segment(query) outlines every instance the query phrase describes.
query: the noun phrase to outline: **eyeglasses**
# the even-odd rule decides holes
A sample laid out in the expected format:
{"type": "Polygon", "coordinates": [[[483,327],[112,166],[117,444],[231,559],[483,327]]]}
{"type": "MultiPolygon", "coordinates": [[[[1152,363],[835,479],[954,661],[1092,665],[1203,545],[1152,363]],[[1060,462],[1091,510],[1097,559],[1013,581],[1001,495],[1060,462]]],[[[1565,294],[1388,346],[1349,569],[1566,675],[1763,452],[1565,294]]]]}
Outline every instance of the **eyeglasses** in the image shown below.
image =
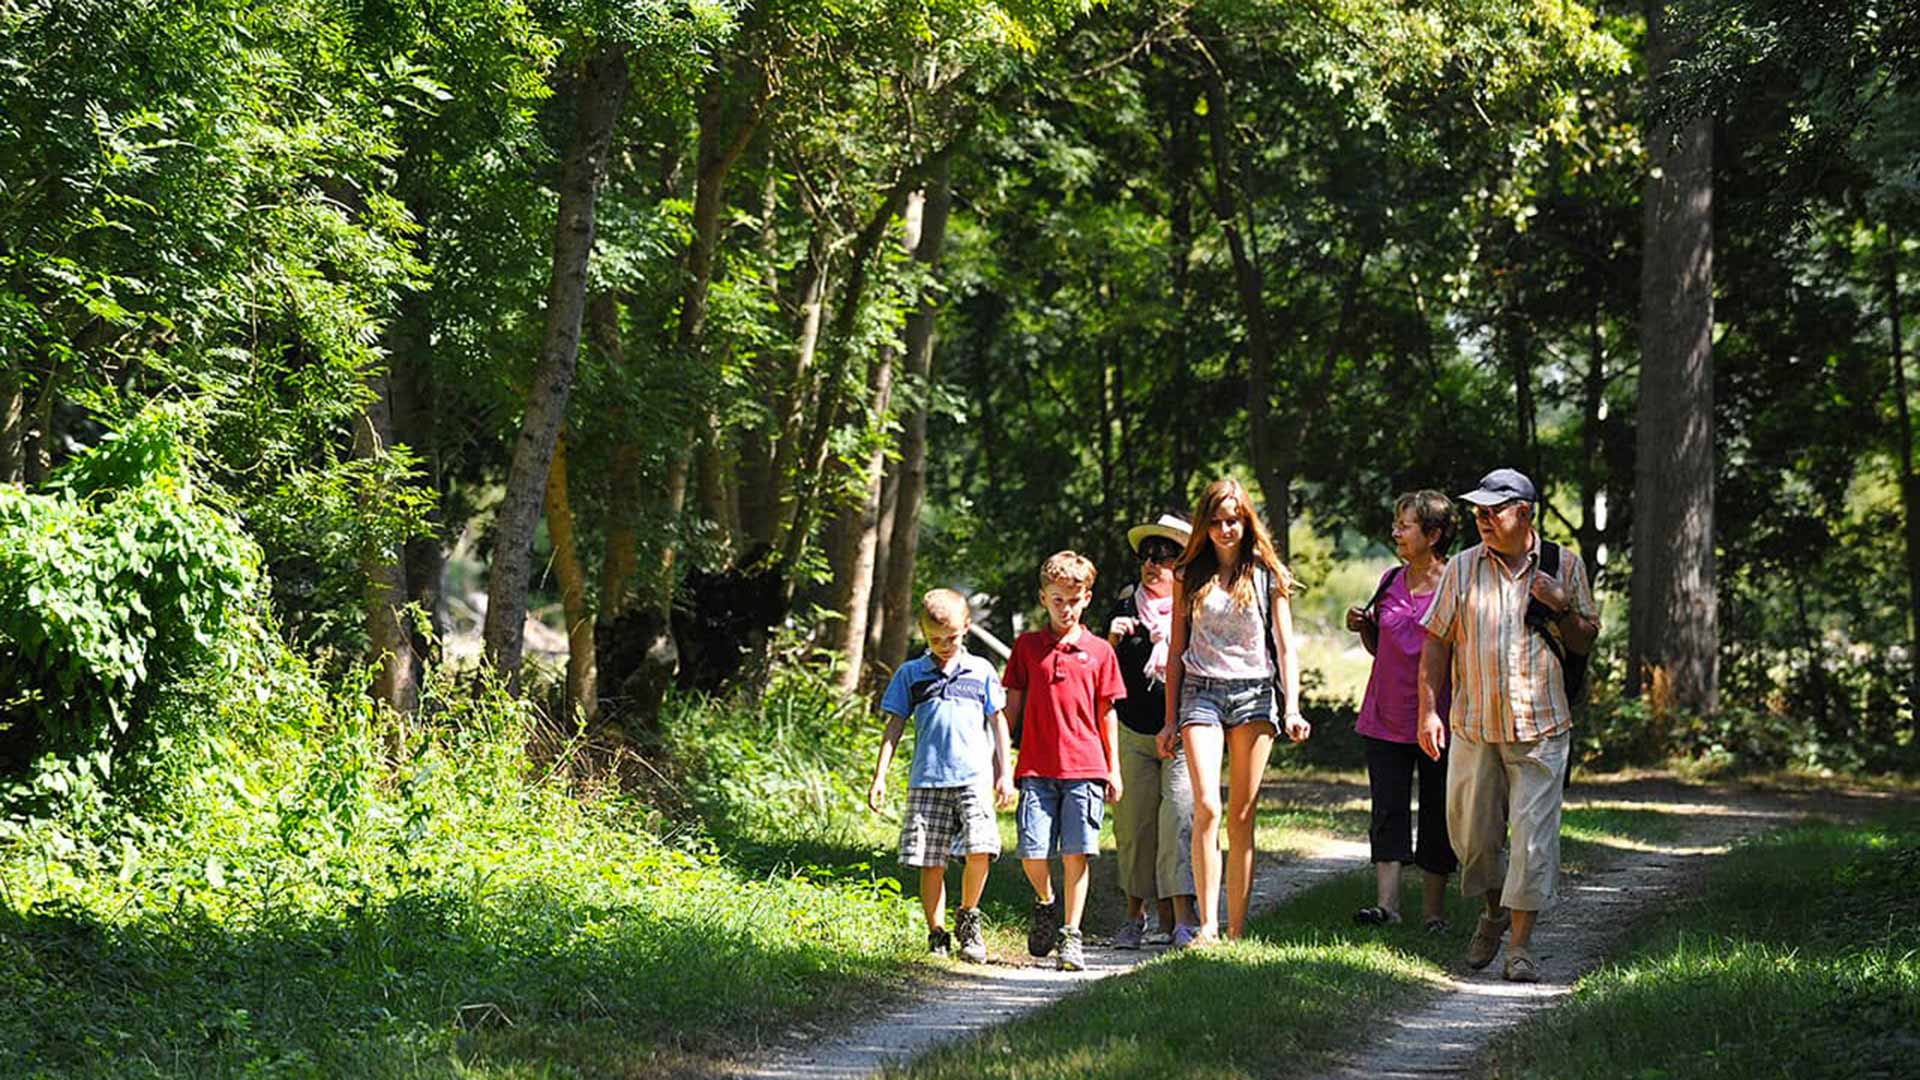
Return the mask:
{"type": "Polygon", "coordinates": [[[1179,547],[1169,543],[1158,544],[1146,543],[1139,550],[1139,556],[1142,562],[1165,563],[1171,563],[1178,559],[1183,550],[1179,547]]]}
{"type": "Polygon", "coordinates": [[[1474,505],[1472,513],[1476,519],[1485,520],[1505,513],[1512,508],[1521,504],[1524,500],[1515,499],[1506,501],[1492,506],[1474,505]]]}

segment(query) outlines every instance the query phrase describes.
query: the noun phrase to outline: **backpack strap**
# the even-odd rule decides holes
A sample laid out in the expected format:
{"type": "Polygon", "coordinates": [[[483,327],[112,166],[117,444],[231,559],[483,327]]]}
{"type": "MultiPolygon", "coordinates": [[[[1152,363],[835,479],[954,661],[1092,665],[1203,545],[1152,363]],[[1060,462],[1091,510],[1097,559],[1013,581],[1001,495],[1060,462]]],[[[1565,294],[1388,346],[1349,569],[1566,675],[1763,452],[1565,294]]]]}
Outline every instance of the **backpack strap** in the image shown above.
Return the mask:
{"type": "Polygon", "coordinates": [[[1396,563],[1393,567],[1389,568],[1383,576],[1371,598],[1363,609],[1370,614],[1377,612],[1379,603],[1385,596],[1404,569],[1404,565],[1396,563]]]}
{"type": "Polygon", "coordinates": [[[1256,572],[1261,604],[1261,622],[1265,647],[1276,684],[1279,679],[1281,670],[1273,639],[1272,614],[1272,605],[1273,575],[1263,566],[1256,564],[1256,572]]]}
{"type": "MultiPolygon", "coordinates": [[[[1554,612],[1529,591],[1529,600],[1524,619],[1526,625],[1540,632],[1556,658],[1564,665],[1566,661],[1565,647],[1561,641],[1549,628],[1554,622],[1554,612]]],[[[1559,545],[1541,538],[1538,569],[1558,581],[1561,561],[1561,549],[1559,545]]]]}

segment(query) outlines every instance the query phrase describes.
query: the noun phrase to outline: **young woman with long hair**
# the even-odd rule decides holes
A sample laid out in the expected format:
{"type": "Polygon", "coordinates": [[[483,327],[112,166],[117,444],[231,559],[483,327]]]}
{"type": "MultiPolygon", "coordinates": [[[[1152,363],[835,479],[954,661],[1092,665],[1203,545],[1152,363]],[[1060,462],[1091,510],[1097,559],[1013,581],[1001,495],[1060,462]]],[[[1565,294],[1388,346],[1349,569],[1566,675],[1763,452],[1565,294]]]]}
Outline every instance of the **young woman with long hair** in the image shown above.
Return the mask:
{"type": "Polygon", "coordinates": [[[1253,838],[1259,787],[1274,739],[1282,729],[1293,742],[1305,741],[1312,729],[1299,710],[1299,664],[1290,606],[1292,580],[1242,485],[1229,477],[1208,484],[1195,506],[1193,532],[1176,567],[1172,620],[1166,669],[1166,717],[1158,738],[1160,753],[1171,758],[1177,743],[1185,749],[1194,798],[1192,863],[1199,925],[1175,944],[1205,944],[1217,939],[1221,867],[1218,832],[1222,811],[1220,792],[1223,755],[1228,763],[1226,821],[1229,850],[1226,860],[1227,936],[1237,938],[1244,934],[1254,861],[1253,838]],[[1276,709],[1275,684],[1280,690],[1284,712],[1276,709]]]}

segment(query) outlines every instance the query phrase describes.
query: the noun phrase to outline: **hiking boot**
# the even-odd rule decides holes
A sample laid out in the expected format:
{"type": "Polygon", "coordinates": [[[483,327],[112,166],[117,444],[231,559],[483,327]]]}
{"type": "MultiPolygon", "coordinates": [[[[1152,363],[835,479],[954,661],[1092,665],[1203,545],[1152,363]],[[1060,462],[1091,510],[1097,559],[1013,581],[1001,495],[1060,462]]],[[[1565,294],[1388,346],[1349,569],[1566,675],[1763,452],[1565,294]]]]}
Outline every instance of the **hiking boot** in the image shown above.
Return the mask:
{"type": "Polygon", "coordinates": [[[928,934],[928,950],[929,954],[936,957],[945,958],[951,954],[951,938],[945,928],[930,930],[928,934]]]}
{"type": "Polygon", "coordinates": [[[1031,956],[1042,957],[1049,955],[1057,945],[1057,935],[1062,922],[1057,902],[1034,901],[1030,913],[1027,946],[1031,956]]]}
{"type": "Polygon", "coordinates": [[[1504,913],[1496,920],[1482,914],[1478,919],[1475,930],[1468,944],[1465,960],[1471,969],[1480,970],[1488,966],[1500,949],[1502,939],[1510,924],[1510,914],[1504,913]]]}
{"type": "Polygon", "coordinates": [[[1111,940],[1111,946],[1116,949],[1137,950],[1141,948],[1145,939],[1145,922],[1129,920],[1115,933],[1111,940]]]}
{"type": "Polygon", "coordinates": [[[982,932],[982,914],[978,908],[961,908],[957,911],[954,935],[961,959],[974,963],[984,963],[987,959],[987,951],[982,932]]]}
{"type": "Polygon", "coordinates": [[[1536,962],[1529,949],[1510,944],[1507,949],[1503,974],[1507,981],[1518,983],[1535,983],[1540,981],[1536,962]]]}
{"type": "Polygon", "coordinates": [[[1079,928],[1063,927],[1058,931],[1057,952],[1057,968],[1062,971],[1084,971],[1086,966],[1084,955],[1082,933],[1079,928]]]}

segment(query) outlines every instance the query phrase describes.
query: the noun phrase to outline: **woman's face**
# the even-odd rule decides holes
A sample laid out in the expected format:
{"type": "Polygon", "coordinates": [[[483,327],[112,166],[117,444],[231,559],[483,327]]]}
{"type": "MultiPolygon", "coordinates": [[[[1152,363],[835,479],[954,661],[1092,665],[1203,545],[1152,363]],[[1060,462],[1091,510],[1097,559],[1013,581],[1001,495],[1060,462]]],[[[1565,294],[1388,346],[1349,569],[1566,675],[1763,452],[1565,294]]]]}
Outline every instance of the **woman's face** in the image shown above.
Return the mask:
{"type": "Polygon", "coordinates": [[[1396,551],[1400,558],[1409,562],[1432,555],[1432,539],[1422,527],[1414,510],[1410,508],[1400,512],[1395,519],[1392,532],[1396,551]]]}
{"type": "Polygon", "coordinates": [[[1150,537],[1142,542],[1139,551],[1141,561],[1140,578],[1141,584],[1148,589],[1157,591],[1171,585],[1174,566],[1183,549],[1173,541],[1160,537],[1150,537]]]}
{"type": "Polygon", "coordinates": [[[1207,523],[1208,535],[1221,562],[1225,563],[1236,557],[1246,532],[1243,508],[1237,498],[1230,496],[1220,502],[1207,523]]]}

